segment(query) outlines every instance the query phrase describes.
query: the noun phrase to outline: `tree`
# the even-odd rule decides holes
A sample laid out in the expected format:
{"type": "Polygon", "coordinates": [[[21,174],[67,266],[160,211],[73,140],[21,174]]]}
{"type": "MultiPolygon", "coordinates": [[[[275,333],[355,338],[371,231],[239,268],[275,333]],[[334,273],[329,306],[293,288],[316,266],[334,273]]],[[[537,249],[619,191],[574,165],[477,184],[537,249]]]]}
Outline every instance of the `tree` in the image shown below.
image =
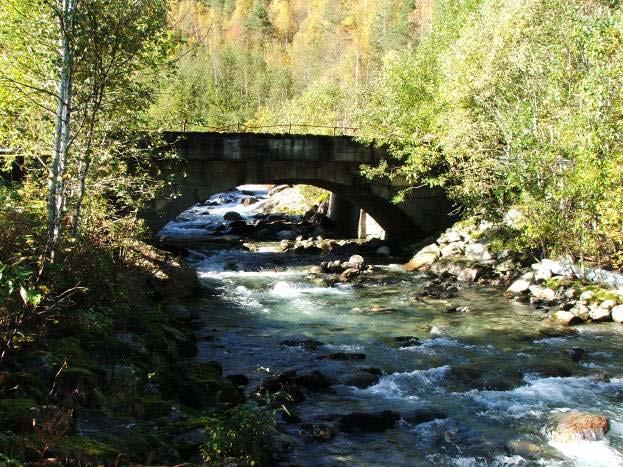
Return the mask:
{"type": "MultiPolygon", "coordinates": [[[[9,39],[1,58],[9,72],[2,77],[0,89],[9,94],[13,92],[25,97],[49,113],[54,105],[55,128],[49,166],[48,199],[48,255],[52,261],[62,238],[66,211],[69,207],[68,196],[76,192],[74,226],[78,230],[81,210],[91,167],[96,134],[101,142],[106,140],[104,126],[111,130],[110,121],[100,128],[100,116],[104,110],[109,116],[123,116],[121,109],[137,109],[136,104],[146,96],[141,89],[146,80],[136,74],[154,64],[164,51],[163,45],[166,41],[167,0],[140,0],[129,2],[118,0],[60,0],[40,2],[32,0],[0,0],[6,8],[3,18],[7,20],[0,30],[3,38],[9,39]],[[30,35],[27,42],[19,39],[21,25],[33,26],[41,23],[57,34],[56,46],[50,34],[30,35]],[[36,56],[46,57],[44,68],[37,63],[36,56]],[[55,89],[49,85],[56,81],[55,89]]],[[[31,148],[40,147],[45,157],[45,146],[31,141],[44,139],[46,122],[50,120],[50,114],[38,112],[39,128],[31,134],[14,135],[13,139],[21,147],[31,148]]],[[[131,112],[125,112],[125,122],[118,122],[122,126],[129,124],[131,112]]]]}

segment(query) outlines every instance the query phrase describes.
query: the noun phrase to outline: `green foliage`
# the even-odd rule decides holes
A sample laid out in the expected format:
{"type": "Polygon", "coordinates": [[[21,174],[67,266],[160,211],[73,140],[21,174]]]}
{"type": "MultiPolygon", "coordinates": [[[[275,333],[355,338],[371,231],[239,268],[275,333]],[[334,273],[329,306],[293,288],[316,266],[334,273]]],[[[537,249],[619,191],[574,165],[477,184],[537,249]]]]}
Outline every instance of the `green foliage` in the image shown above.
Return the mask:
{"type": "Polygon", "coordinates": [[[416,0],[360,0],[345,2],[333,2],[325,0],[204,0],[180,2],[174,6],[175,30],[179,43],[174,55],[177,67],[173,74],[161,80],[159,98],[150,111],[154,126],[172,129],[197,129],[242,124],[252,131],[282,132],[291,130],[299,132],[332,134],[334,126],[352,127],[353,110],[359,106],[357,89],[377,73],[384,52],[417,43],[418,31],[427,18],[415,19],[418,8],[416,0]],[[309,124],[308,128],[296,127],[296,124],[309,124]],[[329,129],[313,128],[314,125],[331,127],[329,129]]]}
{"type": "Polygon", "coordinates": [[[245,404],[228,411],[218,418],[210,419],[206,425],[207,439],[201,449],[203,457],[206,462],[217,462],[229,457],[235,458],[242,465],[254,466],[269,465],[271,458],[271,437],[275,428],[275,419],[274,414],[263,411],[251,404],[245,404]]]}
{"type": "Polygon", "coordinates": [[[305,200],[308,205],[319,205],[324,202],[329,200],[330,196],[330,192],[312,185],[300,185],[299,189],[305,200]]]}
{"type": "Polygon", "coordinates": [[[212,52],[205,47],[185,56],[180,60],[176,74],[163,82],[163,91],[150,111],[152,123],[165,128],[184,128],[221,127],[248,121],[261,105],[266,105],[281,96],[290,96],[291,78],[285,70],[269,65],[259,50],[242,48],[238,46],[228,46],[212,52]]]}
{"type": "Polygon", "coordinates": [[[623,217],[621,127],[623,76],[623,14],[618,4],[557,0],[505,1],[493,0],[459,2],[440,0],[436,7],[435,27],[414,52],[408,50],[387,58],[380,78],[369,87],[359,117],[363,140],[387,145],[394,158],[367,170],[368,176],[405,176],[413,183],[443,187],[470,212],[499,218],[512,205],[524,214],[524,223],[514,240],[515,246],[549,254],[570,253],[581,259],[614,261],[623,244],[623,217]]]}
{"type": "Polygon", "coordinates": [[[74,436],[68,436],[63,439],[60,448],[66,457],[75,458],[84,460],[89,459],[94,459],[98,460],[105,459],[114,458],[120,453],[112,447],[108,445],[88,437],[74,436]]]}

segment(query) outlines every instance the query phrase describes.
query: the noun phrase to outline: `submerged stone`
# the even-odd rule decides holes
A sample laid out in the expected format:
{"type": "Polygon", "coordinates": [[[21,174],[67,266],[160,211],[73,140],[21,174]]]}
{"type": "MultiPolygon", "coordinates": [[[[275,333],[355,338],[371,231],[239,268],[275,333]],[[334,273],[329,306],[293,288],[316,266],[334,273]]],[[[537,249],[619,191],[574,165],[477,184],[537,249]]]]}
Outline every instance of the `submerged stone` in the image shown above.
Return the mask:
{"type": "Polygon", "coordinates": [[[340,431],[349,433],[364,432],[372,433],[375,432],[383,432],[395,426],[400,418],[400,414],[394,411],[387,410],[379,412],[371,413],[355,412],[342,416],[339,420],[338,425],[340,431]]]}

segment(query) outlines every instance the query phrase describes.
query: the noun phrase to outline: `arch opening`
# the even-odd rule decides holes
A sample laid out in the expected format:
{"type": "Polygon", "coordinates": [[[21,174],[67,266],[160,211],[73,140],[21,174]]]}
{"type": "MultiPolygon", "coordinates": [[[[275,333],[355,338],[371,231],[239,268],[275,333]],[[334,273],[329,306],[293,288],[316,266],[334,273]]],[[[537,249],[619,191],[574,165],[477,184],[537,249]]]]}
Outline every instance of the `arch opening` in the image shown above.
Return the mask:
{"type": "Polygon", "coordinates": [[[181,237],[199,237],[204,239],[213,236],[232,234],[265,240],[292,239],[294,232],[307,238],[319,235],[326,238],[347,239],[385,239],[385,231],[372,215],[351,201],[350,197],[341,192],[331,192],[317,185],[301,184],[251,184],[245,183],[221,192],[213,193],[206,197],[206,192],[195,192],[191,204],[186,206],[177,202],[178,209],[156,236],[161,240],[175,240],[181,237]],[[268,218],[284,229],[276,233],[278,238],[265,238],[267,235],[256,235],[249,226],[256,226],[268,218]],[[233,222],[235,229],[224,229],[221,225],[233,222]],[[245,221],[248,225],[244,227],[240,221],[245,221]]]}

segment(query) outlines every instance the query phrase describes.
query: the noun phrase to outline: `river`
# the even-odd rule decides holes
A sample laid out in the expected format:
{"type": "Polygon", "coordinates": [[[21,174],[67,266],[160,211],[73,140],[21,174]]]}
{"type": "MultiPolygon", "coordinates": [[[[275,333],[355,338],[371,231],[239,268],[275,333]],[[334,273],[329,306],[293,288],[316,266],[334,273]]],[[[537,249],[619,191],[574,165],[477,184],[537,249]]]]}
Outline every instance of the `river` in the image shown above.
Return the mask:
{"type": "MultiPolygon", "coordinates": [[[[284,465],[320,466],[325,465],[556,465],[623,466],[623,326],[610,323],[578,326],[569,336],[550,326],[532,307],[505,299],[499,290],[463,285],[453,302],[470,308],[472,312],[447,314],[444,300],[419,300],[413,298],[429,279],[423,274],[405,273],[401,267],[383,258],[366,258],[377,265],[377,271],[351,283],[326,283],[309,275],[309,268],[323,260],[319,255],[297,255],[279,252],[277,243],[262,242],[255,253],[231,247],[214,247],[202,241],[219,229],[225,212],[236,210],[250,222],[254,206],[242,207],[239,194],[220,194],[212,198],[225,203],[218,206],[195,206],[166,227],[161,234],[171,240],[182,239],[189,249],[186,261],[195,269],[207,292],[191,304],[203,313],[207,326],[200,341],[199,360],[219,360],[228,374],[244,374],[251,380],[247,390],[251,393],[265,377],[295,368],[300,373],[320,371],[335,383],[325,391],[305,391],[306,399],[292,407],[297,418],[294,423],[280,423],[280,429],[290,441],[290,450],[277,459],[284,465]],[[606,440],[555,443],[547,430],[557,413],[573,410],[609,416],[611,428],[606,440]],[[341,415],[353,413],[377,413],[388,409],[402,416],[395,426],[381,432],[340,432],[323,442],[302,435],[307,424],[331,425],[341,415]],[[334,353],[365,354],[365,360],[328,360],[321,357],[334,353]],[[315,345],[305,345],[305,339],[312,339],[315,345]]],[[[260,187],[250,187],[260,199],[266,194],[260,187]]]]}

